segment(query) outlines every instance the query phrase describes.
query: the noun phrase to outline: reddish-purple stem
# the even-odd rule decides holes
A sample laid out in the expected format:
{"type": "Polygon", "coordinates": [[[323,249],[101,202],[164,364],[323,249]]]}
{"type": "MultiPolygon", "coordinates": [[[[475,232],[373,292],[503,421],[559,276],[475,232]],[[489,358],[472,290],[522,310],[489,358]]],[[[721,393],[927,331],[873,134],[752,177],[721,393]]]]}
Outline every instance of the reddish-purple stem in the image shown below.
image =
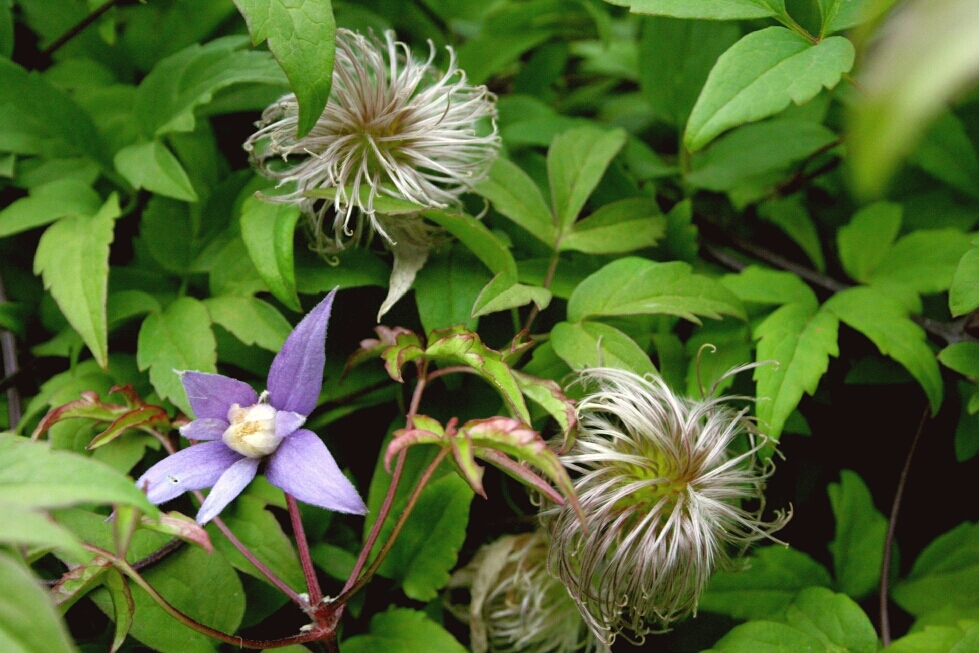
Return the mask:
{"type": "Polygon", "coordinates": [[[343,604],[369,581],[386,557],[407,521],[423,490],[440,464],[450,452],[450,448],[442,448],[423,473],[413,491],[387,539],[367,570],[361,575],[355,583],[341,593],[332,603],[343,604]]]}
{"type": "Polygon", "coordinates": [[[298,505],[294,497],[285,492],[288,508],[303,570],[306,579],[309,596],[310,605],[315,607],[322,601],[323,596],[311,557],[308,542],[306,538],[298,505]]]}

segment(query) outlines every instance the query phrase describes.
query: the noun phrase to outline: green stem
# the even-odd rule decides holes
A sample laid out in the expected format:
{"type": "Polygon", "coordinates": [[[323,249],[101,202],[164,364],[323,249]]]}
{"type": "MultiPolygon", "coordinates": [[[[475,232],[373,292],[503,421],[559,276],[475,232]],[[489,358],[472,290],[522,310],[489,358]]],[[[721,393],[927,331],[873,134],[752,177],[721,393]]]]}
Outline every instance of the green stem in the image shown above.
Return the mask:
{"type": "Polygon", "coordinates": [[[50,56],[56,51],[62,47],[97,20],[119,2],[119,0],[107,0],[104,4],[90,13],[40,53],[44,56],[50,56]]]}
{"type": "MultiPolygon", "coordinates": [[[[556,269],[560,259],[560,254],[557,248],[560,243],[555,245],[555,250],[551,258],[542,287],[548,290],[552,283],[556,273],[556,269]]],[[[530,329],[540,310],[538,306],[534,304],[523,327],[523,331],[530,332],[530,329]]]]}

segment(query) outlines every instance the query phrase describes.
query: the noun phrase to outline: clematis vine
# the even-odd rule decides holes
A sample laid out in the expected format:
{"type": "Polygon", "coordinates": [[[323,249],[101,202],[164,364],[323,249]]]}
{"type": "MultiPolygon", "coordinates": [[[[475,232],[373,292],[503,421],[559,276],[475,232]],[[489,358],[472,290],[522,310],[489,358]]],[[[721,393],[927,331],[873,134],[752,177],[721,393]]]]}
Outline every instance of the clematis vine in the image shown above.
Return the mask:
{"type": "Polygon", "coordinates": [[[267,380],[267,390],[259,394],[247,383],[221,375],[189,371],[179,372],[196,419],[180,429],[181,436],[198,443],[163,459],[139,478],[137,484],[153,504],[161,504],[189,491],[212,488],[196,517],[198,524],[206,524],[221,512],[253,480],[262,464],[268,481],[302,502],[339,512],[365,514],[366,507],[353,485],[342,473],[326,446],[314,432],[301,428],[315,406],[322,386],[326,331],[336,290],[334,290],[296,326],[273,361],[267,380]]]}

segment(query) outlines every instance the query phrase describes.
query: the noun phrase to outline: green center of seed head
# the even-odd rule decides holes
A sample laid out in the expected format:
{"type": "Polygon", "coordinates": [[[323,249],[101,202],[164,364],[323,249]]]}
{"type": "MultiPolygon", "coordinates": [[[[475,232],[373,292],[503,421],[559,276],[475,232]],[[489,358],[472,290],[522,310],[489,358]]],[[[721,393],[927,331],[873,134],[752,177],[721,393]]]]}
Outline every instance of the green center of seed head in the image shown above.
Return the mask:
{"type": "Polygon", "coordinates": [[[682,473],[677,462],[655,447],[646,447],[642,454],[645,460],[642,464],[624,464],[622,472],[623,483],[634,483],[638,481],[660,481],[655,483],[646,483],[640,488],[619,500],[616,509],[633,511],[636,520],[642,519],[665,498],[665,504],[662,509],[661,523],[668,519],[678,502],[680,496],[686,491],[689,481],[682,473]]]}

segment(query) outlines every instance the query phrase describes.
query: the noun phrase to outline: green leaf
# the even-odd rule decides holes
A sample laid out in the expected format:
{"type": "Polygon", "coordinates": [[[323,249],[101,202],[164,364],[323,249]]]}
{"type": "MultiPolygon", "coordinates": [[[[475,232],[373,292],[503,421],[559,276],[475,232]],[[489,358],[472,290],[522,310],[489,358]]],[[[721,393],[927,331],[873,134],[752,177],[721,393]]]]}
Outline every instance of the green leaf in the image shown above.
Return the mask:
{"type": "Polygon", "coordinates": [[[742,126],[719,139],[707,150],[693,158],[692,163],[694,170],[685,177],[688,182],[698,187],[716,191],[730,191],[759,179],[769,180],[775,174],[780,176],[793,164],[804,159],[816,151],[829,145],[838,139],[836,134],[822,125],[813,122],[798,120],[771,120],[764,122],[742,126]]]}
{"type": "Polygon", "coordinates": [[[211,102],[220,91],[239,84],[266,84],[274,86],[285,86],[282,72],[268,53],[257,51],[242,51],[248,40],[242,36],[226,36],[203,45],[193,44],[159,62],[140,84],[133,101],[133,111],[140,119],[142,134],[149,139],[171,132],[193,132],[196,125],[195,111],[211,102]]]}
{"type": "Polygon", "coordinates": [[[935,356],[926,343],[926,335],[923,329],[909,319],[907,307],[891,296],[879,290],[868,287],[856,287],[837,293],[824,304],[824,308],[836,314],[839,319],[866,336],[876,345],[882,354],[889,356],[903,365],[922,386],[930,403],[934,415],[942,403],[943,385],[941,375],[935,356]]]}
{"type": "Polygon", "coordinates": [[[188,202],[198,202],[198,197],[186,173],[178,160],[162,142],[155,140],[144,143],[131,145],[118,150],[114,160],[116,169],[136,188],[144,188],[152,192],[188,202]]]}
{"type": "Polygon", "coordinates": [[[329,291],[338,286],[342,289],[367,286],[386,287],[391,269],[375,255],[360,248],[349,248],[336,255],[337,265],[324,264],[323,259],[302,251],[296,252],[296,279],[298,292],[304,294],[317,294],[329,291]]]}
{"type": "Polygon", "coordinates": [[[801,591],[787,610],[785,619],[788,624],[819,639],[827,652],[844,651],[848,653],[875,653],[878,648],[877,633],[864,611],[851,599],[843,594],[835,594],[830,590],[820,587],[811,587],[801,591]]]}
{"type": "Polygon", "coordinates": [[[629,370],[641,375],[657,372],[645,351],[627,335],[614,327],[598,322],[580,322],[576,323],[560,322],[552,329],[550,341],[556,354],[573,369],[578,370],[589,367],[606,366],[629,370]]]}
{"type": "Polygon", "coordinates": [[[158,515],[158,510],[147,501],[145,495],[125,476],[105,464],[87,457],[64,451],[51,451],[47,443],[30,442],[16,436],[0,435],[0,504],[30,508],[57,508],[83,503],[121,503],[134,506],[150,515],[158,515]]]}
{"type": "MultiPolygon", "coordinates": [[[[501,353],[487,347],[475,332],[468,331],[463,327],[457,326],[445,330],[432,332],[429,337],[429,343],[424,353],[426,358],[445,364],[461,364],[472,368],[498,391],[510,410],[513,416],[526,423],[530,421],[530,416],[518,384],[512,376],[509,366],[504,362],[501,353]]],[[[391,353],[385,352],[385,359],[390,360],[391,353]]],[[[399,336],[398,340],[399,344],[406,340],[399,336]]]]}
{"type": "Polygon", "coordinates": [[[818,0],[822,19],[821,38],[833,33],[843,31],[860,24],[874,17],[874,15],[880,12],[882,7],[886,7],[885,3],[875,3],[871,0],[818,0]]]}
{"type": "Polygon", "coordinates": [[[861,608],[849,598],[822,587],[810,587],[800,591],[786,609],[783,617],[784,623],[773,621],[752,621],[735,628],[717,643],[711,651],[718,653],[781,653],[809,651],[816,653],[874,653],[877,649],[877,636],[872,624],[861,608]]]}
{"type": "Polygon", "coordinates": [[[635,13],[668,16],[689,19],[726,20],[735,20],[765,18],[785,14],[784,0],[614,0],[613,4],[628,6],[635,13]]]}
{"type": "Polygon", "coordinates": [[[566,233],[577,219],[588,198],[598,185],[611,162],[626,143],[626,132],[620,129],[609,131],[589,126],[571,129],[556,137],[548,150],[547,165],[550,188],[557,223],[560,233],[566,233]]]}
{"type": "MultiPolygon", "coordinates": [[[[184,547],[167,558],[165,562],[143,572],[144,579],[172,605],[197,621],[225,633],[234,633],[241,622],[245,607],[245,597],[241,582],[233,568],[219,552],[209,554],[199,547],[184,547]]],[[[135,608],[133,622],[130,634],[145,645],[163,653],[214,653],[213,640],[179,623],[163,611],[145,592],[134,586],[132,592],[135,608]]],[[[89,595],[101,610],[112,617],[113,611],[111,599],[105,590],[99,590],[89,595]]]]}
{"type": "Polygon", "coordinates": [[[888,521],[876,508],[870,491],[859,475],[852,471],[843,469],[840,483],[829,483],[827,490],[836,521],[835,538],[828,545],[833,557],[837,587],[855,600],[863,599],[877,588],[879,583],[888,521]]]}
{"type": "MultiPolygon", "coordinates": [[[[405,526],[379,570],[380,575],[397,580],[408,597],[420,601],[429,601],[438,597],[438,591],[449,582],[449,571],[455,567],[459,551],[465,539],[470,504],[474,494],[465,481],[458,476],[451,474],[430,483],[423,491],[405,526]]],[[[405,507],[396,505],[381,531],[379,542],[385,542],[397,518],[405,507]]]]}
{"type": "Polygon", "coordinates": [[[909,162],[918,166],[957,190],[973,197],[979,197],[979,158],[961,120],[950,110],[939,115],[931,129],[909,158],[909,162]]]}
{"type": "Polygon", "coordinates": [[[216,256],[210,271],[210,290],[212,295],[217,296],[227,295],[240,296],[251,296],[258,292],[269,291],[267,287],[251,259],[244,241],[239,236],[229,240],[216,256]]]}
{"type": "Polygon", "coordinates": [[[918,230],[900,238],[884,255],[870,277],[872,282],[896,281],[920,294],[937,293],[949,289],[960,260],[968,251],[971,236],[954,229],[918,230]]]}
{"type": "Polygon", "coordinates": [[[57,613],[50,598],[27,568],[15,558],[0,550],[0,644],[5,653],[73,653],[78,650],[74,645],[67,629],[57,613]]]}
{"type": "Polygon", "coordinates": [[[690,152],[697,151],[727,129],[773,115],[785,109],[791,102],[801,105],[816,96],[824,87],[832,89],[852,66],[855,55],[853,45],[843,37],[830,37],[815,45],[803,37],[783,27],[771,27],[748,34],[721,56],[711,72],[688,120],[684,136],[684,144],[690,152]]]}
{"type": "Polygon", "coordinates": [[[960,342],[949,345],[938,354],[938,359],[947,367],[973,380],[979,380],[979,343],[971,342],[960,342]]]}
{"type": "Polygon", "coordinates": [[[492,273],[497,274],[503,273],[507,279],[514,283],[517,279],[517,269],[515,260],[510,252],[497,237],[493,235],[483,223],[466,214],[453,215],[442,211],[428,210],[421,214],[426,218],[438,224],[458,239],[480,259],[492,273]]]}
{"type": "Polygon", "coordinates": [[[426,333],[458,324],[465,324],[469,328],[475,329],[478,322],[471,317],[473,307],[483,288],[492,279],[469,253],[458,247],[448,246],[440,249],[418,273],[414,285],[416,302],[420,319],[426,333]]]}
{"type": "Polygon", "coordinates": [[[577,429],[577,420],[573,404],[562,391],[560,386],[552,380],[540,378],[515,370],[510,370],[524,395],[543,408],[553,417],[560,427],[562,434],[568,434],[577,429]]]}
{"type": "Polygon", "coordinates": [[[160,397],[168,399],[189,416],[192,412],[179,376],[179,371],[197,371],[216,374],[216,343],[211,327],[211,319],[205,304],[191,297],[183,297],[174,301],[161,312],[151,314],[144,320],[139,333],[137,347],[137,360],[140,370],[149,370],[150,381],[160,397]]]}
{"type": "Polygon", "coordinates": [[[495,312],[502,311],[526,305],[532,302],[541,310],[548,306],[553,294],[546,288],[510,282],[506,274],[502,273],[496,276],[483,288],[472,307],[472,319],[495,312]]]}
{"type": "Polygon", "coordinates": [[[651,198],[628,198],[604,205],[588,217],[574,224],[570,232],[560,241],[559,251],[573,250],[591,254],[618,254],[653,246],[666,235],[666,219],[661,215],[657,201],[651,198]]]}
{"type": "Polygon", "coordinates": [[[109,246],[114,236],[114,221],[120,214],[117,196],[113,193],[98,212],[91,216],[74,215],[63,218],[46,230],[38,245],[34,262],[34,273],[42,275],[44,287],[49,290],[69,323],[83,339],[97,361],[104,369],[108,364],[107,323],[106,310],[109,267],[109,246]]]}
{"type": "Polygon", "coordinates": [[[795,302],[810,303],[815,300],[815,296],[809,286],[793,273],[771,270],[753,265],[736,274],[730,274],[723,276],[720,282],[744,302],[781,305],[795,302]]]}
{"type": "Polygon", "coordinates": [[[979,649],[979,625],[974,625],[966,630],[957,626],[926,626],[922,631],[911,633],[893,642],[889,647],[882,649],[881,653],[967,653],[979,649]]]}
{"type": "Polygon", "coordinates": [[[0,3],[0,56],[8,58],[12,56],[14,48],[14,23],[11,3],[7,0],[2,0],[0,3]]]}
{"type": "Polygon", "coordinates": [[[476,191],[491,201],[496,211],[507,217],[526,230],[542,242],[553,248],[556,239],[554,219],[538,187],[524,171],[509,160],[499,157],[494,161],[487,178],[475,187],[476,191]]]}
{"type": "Polygon", "coordinates": [[[838,230],[837,237],[839,256],[844,269],[851,278],[863,282],[868,282],[896,239],[901,227],[903,208],[898,204],[886,202],[877,202],[860,210],[852,217],[850,222],[838,230]]]}
{"type": "Polygon", "coordinates": [[[753,337],[759,341],[757,347],[757,361],[776,361],[778,365],[763,365],[755,369],[754,378],[757,384],[757,396],[756,413],[765,433],[776,439],[780,436],[786,420],[798,404],[804,392],[813,396],[820,380],[828,368],[830,356],[839,356],[839,349],[837,344],[838,318],[827,310],[820,310],[815,296],[811,295],[807,301],[789,303],[779,308],[754,329],[753,337]]]}
{"type": "Polygon", "coordinates": [[[78,180],[69,178],[51,182],[32,188],[29,196],[16,200],[0,212],[0,238],[45,225],[65,216],[74,215],[88,216],[97,213],[103,201],[89,185],[78,180]]]}
{"type": "Polygon", "coordinates": [[[52,522],[47,515],[23,506],[0,503],[0,543],[49,548],[59,548],[67,550],[74,559],[82,560],[92,557],[80,545],[72,533],[52,522]]]}
{"type": "Polygon", "coordinates": [[[960,316],[979,308],[979,247],[973,247],[964,253],[958,264],[954,273],[949,291],[949,309],[954,317],[960,316]]]}
{"type": "Polygon", "coordinates": [[[346,581],[353,570],[356,560],[356,556],[345,549],[326,543],[320,543],[313,546],[310,551],[313,562],[331,577],[341,581],[346,581]]]}
{"type": "Polygon", "coordinates": [[[236,0],[236,5],[245,17],[254,46],[268,39],[269,48],[288,77],[299,104],[299,115],[296,138],[304,137],[313,127],[326,106],[331,90],[334,59],[336,24],[330,2],[289,2],[282,0],[236,0]]]}
{"type": "Polygon", "coordinates": [[[905,155],[910,152],[933,118],[946,109],[950,99],[971,86],[979,69],[975,35],[979,29],[979,13],[971,0],[920,0],[910,3],[900,12],[894,12],[890,20],[878,33],[881,37],[861,65],[861,92],[851,112],[848,152],[856,191],[863,196],[879,196],[905,155]]]}
{"type": "Polygon", "coordinates": [[[424,613],[404,608],[392,608],[385,612],[377,614],[371,619],[370,633],[345,639],[342,644],[344,653],[466,653],[466,649],[447,631],[430,619],[424,613]]]}
{"type": "Polygon", "coordinates": [[[783,614],[799,591],[812,586],[832,587],[832,578],[825,568],[805,553],[788,547],[774,545],[756,549],[742,570],[731,572],[716,572],[711,578],[707,588],[700,600],[700,609],[709,612],[724,614],[736,619],[753,619],[776,618],[783,614]]]}
{"type": "Polygon", "coordinates": [[[957,462],[964,462],[973,458],[979,453],[979,417],[970,412],[979,401],[975,385],[965,381],[958,381],[958,386],[961,403],[959,418],[955,433],[954,444],[955,454],[957,462]]]}
{"type": "MultiPolygon", "coordinates": [[[[741,32],[738,25],[713,21],[681,20],[665,17],[650,17],[642,22],[638,56],[642,64],[639,68],[639,82],[644,98],[649,104],[654,115],[679,129],[684,126],[710,71],[720,55],[740,38],[741,32]]],[[[711,2],[711,6],[717,7],[718,2],[711,2]]]]}
{"type": "Polygon", "coordinates": [[[716,280],[693,274],[690,264],[679,261],[660,263],[636,257],[626,257],[610,263],[588,277],[576,287],[569,300],[567,313],[569,321],[579,321],[590,316],[603,316],[649,314],[667,314],[679,316],[699,324],[698,314],[720,320],[723,313],[744,319],[745,314],[737,297],[716,280]]]}
{"type": "Polygon", "coordinates": [[[248,346],[252,344],[277,353],[292,330],[292,326],[275,307],[254,297],[243,297],[225,296],[206,299],[204,303],[210,315],[212,322],[223,327],[248,346]]]}
{"type": "Polygon", "coordinates": [[[29,73],[8,59],[0,56],[0,124],[0,150],[24,154],[39,154],[52,160],[84,157],[99,164],[103,168],[109,168],[110,164],[102,146],[102,139],[88,114],[67,95],[54,87],[36,71],[29,73]]]}
{"type": "MultiPolygon", "coordinates": [[[[233,510],[222,511],[222,519],[234,534],[263,564],[288,585],[297,591],[305,590],[305,579],[293,545],[272,513],[265,509],[265,500],[243,493],[235,501],[233,510]]],[[[234,567],[268,584],[267,578],[246,559],[214,525],[209,525],[207,529],[215,546],[234,567]]]]}
{"type": "Polygon", "coordinates": [[[918,557],[906,579],[893,588],[892,597],[898,605],[915,616],[921,616],[948,606],[969,607],[979,607],[979,525],[965,522],[932,541],[918,557]]]}
{"type": "Polygon", "coordinates": [[[294,260],[294,234],[296,225],[302,213],[298,206],[268,202],[251,196],[242,204],[241,225],[241,234],[251,259],[262,278],[274,296],[295,312],[302,312],[297,293],[294,260]]]}
{"type": "Polygon", "coordinates": [[[826,649],[817,638],[785,624],[771,621],[752,621],[736,627],[705,653],[753,653],[814,652],[825,653],[826,649]]]}

